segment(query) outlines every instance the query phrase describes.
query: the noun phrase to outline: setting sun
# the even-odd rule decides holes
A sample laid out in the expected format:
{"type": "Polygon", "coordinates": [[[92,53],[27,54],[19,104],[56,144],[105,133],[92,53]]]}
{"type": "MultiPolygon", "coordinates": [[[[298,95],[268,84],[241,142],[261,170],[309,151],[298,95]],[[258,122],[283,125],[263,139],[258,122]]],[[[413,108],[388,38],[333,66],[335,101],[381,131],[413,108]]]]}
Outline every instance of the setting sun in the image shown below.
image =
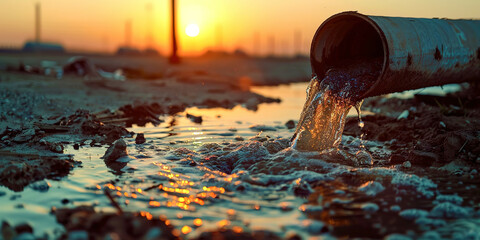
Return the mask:
{"type": "Polygon", "coordinates": [[[185,32],[186,34],[191,37],[195,37],[199,35],[200,30],[197,24],[190,24],[186,27],[185,32]]]}

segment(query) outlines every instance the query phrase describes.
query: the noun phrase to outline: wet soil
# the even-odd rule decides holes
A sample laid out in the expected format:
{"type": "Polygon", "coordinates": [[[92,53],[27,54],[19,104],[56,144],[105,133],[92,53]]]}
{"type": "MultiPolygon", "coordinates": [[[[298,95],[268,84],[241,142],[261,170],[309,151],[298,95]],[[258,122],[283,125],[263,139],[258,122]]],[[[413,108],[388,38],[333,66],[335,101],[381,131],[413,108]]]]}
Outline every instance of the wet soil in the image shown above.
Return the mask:
{"type": "MultiPolygon", "coordinates": [[[[136,59],[92,56],[81,58],[81,64],[75,69],[71,70],[73,60],[66,56],[11,55],[2,57],[0,64],[0,141],[1,157],[0,182],[14,191],[20,191],[30,182],[48,177],[64,176],[68,173],[74,161],[71,156],[63,156],[63,144],[92,145],[110,144],[119,138],[133,135],[124,128],[134,125],[144,126],[149,123],[158,124],[163,121],[160,116],[171,115],[184,111],[188,106],[232,108],[243,103],[248,109],[256,109],[258,104],[266,102],[279,102],[279,99],[269,98],[250,92],[249,87],[253,84],[249,76],[238,73],[234,75],[225,74],[224,68],[208,68],[209,65],[198,60],[175,67],[169,67],[158,58],[136,59]],[[120,81],[101,78],[93,69],[113,70],[125,68],[128,64],[128,81],[120,81]],[[39,66],[43,60],[56,60],[58,65],[66,62],[63,75],[51,76],[39,66]],[[150,76],[146,82],[144,74],[144,67],[149,68],[150,76]],[[161,69],[150,68],[158,63],[161,69]],[[131,71],[136,66],[139,71],[131,71]],[[137,67],[139,60],[143,64],[137,67]],[[58,158],[71,160],[54,160],[58,158]],[[206,68],[212,71],[200,70],[206,68]]],[[[201,122],[201,116],[192,116],[192,121],[201,122]]],[[[236,63],[249,61],[232,59],[236,63]]]]}
{"type": "MultiPolygon", "coordinates": [[[[362,118],[365,126],[361,129],[356,118],[347,118],[341,145],[337,148],[321,154],[291,151],[288,139],[260,135],[241,142],[204,144],[195,151],[178,147],[169,147],[167,151],[137,135],[139,152],[148,147],[169,161],[172,166],[182,166],[185,173],[199,172],[202,184],[208,184],[208,191],[217,193],[202,199],[206,202],[223,201],[235,193],[242,195],[252,189],[273,191],[272,195],[286,193],[306,201],[298,209],[308,217],[301,225],[285,227],[314,236],[329,234],[336,237],[380,238],[400,231],[412,237],[439,225],[445,226],[447,220],[465,217],[479,218],[478,195],[472,186],[479,186],[478,177],[480,162],[480,122],[479,87],[472,83],[469,88],[448,96],[417,95],[411,99],[376,97],[365,100],[362,109],[373,113],[362,118]]],[[[119,162],[120,166],[109,165],[128,156],[126,143],[116,140],[122,137],[131,142],[137,142],[129,138],[134,135],[124,127],[162,122],[163,116],[183,111],[187,106],[230,107],[240,103],[253,109],[261,102],[276,101],[234,86],[213,80],[213,84],[207,84],[204,79],[213,79],[197,73],[156,80],[132,82],[100,81],[76,77],[67,77],[61,80],[37,75],[14,72],[1,72],[0,83],[2,97],[0,133],[0,183],[14,191],[19,191],[37,180],[36,189],[49,188],[40,180],[46,178],[58,179],[68,174],[77,163],[72,156],[63,154],[64,145],[95,147],[114,143],[104,159],[106,165],[121,175],[128,162],[119,162]]],[[[104,213],[90,206],[52,211],[67,231],[63,237],[85,238],[85,233],[100,239],[117,236],[123,239],[149,238],[174,239],[182,235],[164,218],[141,212],[128,213],[115,206],[115,200],[111,200],[117,212],[104,213]]],[[[197,239],[255,239],[302,238],[295,235],[282,236],[268,231],[245,231],[235,227],[219,228],[200,233],[197,239]]],[[[138,182],[152,185],[142,190],[165,194],[176,201],[185,196],[163,185],[192,181],[189,177],[162,177],[157,173],[171,174],[170,169],[161,167],[152,179],[138,182]]],[[[1,232],[10,236],[31,232],[26,226],[11,227],[4,223],[1,232]]],[[[282,205],[275,207],[286,212],[295,210],[282,205]]],[[[256,126],[261,132],[276,128],[256,126]]],[[[191,121],[199,123],[199,116],[190,115],[191,121]]],[[[131,187],[134,182],[129,180],[123,185],[131,187]]],[[[202,194],[201,184],[191,189],[200,188],[197,193],[202,194]]],[[[294,128],[294,122],[288,122],[288,128],[294,128]]],[[[148,194],[142,201],[149,202],[148,194]]],[[[269,198],[264,202],[276,201],[269,198]]]]}
{"type": "Polygon", "coordinates": [[[365,100],[363,110],[383,113],[364,117],[362,119],[365,125],[363,129],[358,126],[358,119],[349,119],[345,126],[344,135],[359,137],[363,134],[363,139],[387,142],[387,147],[393,151],[390,160],[392,164],[399,164],[408,161],[414,166],[427,167],[439,167],[452,162],[460,162],[468,168],[476,168],[480,162],[480,102],[478,85],[474,85],[460,92],[443,96],[417,94],[413,99],[389,99],[378,97],[365,100]]]}

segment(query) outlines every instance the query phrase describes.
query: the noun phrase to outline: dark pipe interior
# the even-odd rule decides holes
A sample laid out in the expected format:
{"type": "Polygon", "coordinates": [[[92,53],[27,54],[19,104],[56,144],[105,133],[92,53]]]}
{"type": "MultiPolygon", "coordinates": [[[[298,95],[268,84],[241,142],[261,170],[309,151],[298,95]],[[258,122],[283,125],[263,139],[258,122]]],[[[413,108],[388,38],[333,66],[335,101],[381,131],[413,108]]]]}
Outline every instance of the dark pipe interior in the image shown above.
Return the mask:
{"type": "Polygon", "coordinates": [[[313,43],[312,54],[311,58],[313,70],[321,79],[327,70],[333,67],[344,67],[359,61],[380,60],[384,62],[385,55],[381,39],[379,34],[371,24],[358,16],[344,15],[335,17],[324,23],[317,33],[313,43]]]}

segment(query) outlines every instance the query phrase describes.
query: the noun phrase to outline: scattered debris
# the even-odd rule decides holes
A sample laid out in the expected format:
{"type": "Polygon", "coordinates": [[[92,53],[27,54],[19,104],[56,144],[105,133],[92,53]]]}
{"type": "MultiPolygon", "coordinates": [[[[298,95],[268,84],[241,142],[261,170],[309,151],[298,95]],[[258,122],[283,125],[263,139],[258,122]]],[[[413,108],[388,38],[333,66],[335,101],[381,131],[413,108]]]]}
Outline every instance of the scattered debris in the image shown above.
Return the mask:
{"type": "Polygon", "coordinates": [[[22,191],[24,187],[33,182],[47,178],[59,177],[66,176],[70,171],[78,162],[74,161],[72,155],[45,155],[22,153],[0,150],[0,175],[0,184],[14,191],[22,191]]]}
{"type": "Polygon", "coordinates": [[[138,144],[142,144],[146,142],[146,140],[143,133],[138,133],[135,139],[135,143],[138,144]]]}
{"type": "Polygon", "coordinates": [[[249,128],[254,131],[260,131],[258,132],[262,131],[264,132],[265,131],[277,131],[277,128],[261,124],[257,124],[255,125],[251,125],[249,128]]]}
{"type": "MultiPolygon", "coordinates": [[[[231,230],[227,225],[227,227],[214,231],[210,231],[202,232],[199,237],[194,239],[200,240],[213,239],[221,239],[238,240],[242,239],[257,240],[268,240],[266,239],[276,240],[283,239],[273,232],[259,230],[251,232],[242,231],[244,230],[238,227],[234,228],[233,226],[231,230]]],[[[298,235],[288,239],[301,239],[298,235]]]]}
{"type": "Polygon", "coordinates": [[[167,224],[167,219],[162,218],[143,211],[138,213],[123,212],[122,214],[114,213],[96,212],[92,206],[81,206],[71,209],[64,208],[51,211],[56,217],[58,222],[63,225],[67,231],[61,238],[64,239],[70,239],[80,234],[88,237],[85,239],[105,239],[114,236],[118,239],[179,239],[180,232],[174,228],[171,224],[167,224]]]}
{"type": "Polygon", "coordinates": [[[76,57],[71,57],[63,67],[63,70],[64,74],[73,74],[78,76],[87,77],[85,76],[99,78],[100,76],[96,69],[95,65],[88,59],[86,57],[78,56],[74,56],[76,57]]]}
{"type": "Polygon", "coordinates": [[[296,125],[294,121],[292,120],[290,120],[286,122],[285,125],[288,129],[294,129],[296,125]]]}
{"type": "MultiPolygon", "coordinates": [[[[159,114],[164,114],[166,111],[159,105],[154,103],[155,104],[144,104],[126,105],[120,108],[117,112],[116,116],[109,116],[109,119],[121,119],[126,122],[127,126],[131,126],[132,124],[136,124],[140,126],[144,126],[148,123],[152,123],[156,125],[160,124],[163,121],[158,118],[159,114]]],[[[170,113],[169,108],[167,112],[170,113]]]]}
{"type": "Polygon", "coordinates": [[[186,115],[187,119],[188,117],[192,122],[200,124],[204,121],[203,120],[202,116],[197,116],[187,113],[186,115]]]}
{"type": "Polygon", "coordinates": [[[12,140],[17,143],[21,143],[26,142],[32,139],[35,135],[35,130],[32,128],[28,129],[23,131],[19,134],[15,136],[12,140]]]}
{"type": "Polygon", "coordinates": [[[34,232],[32,226],[31,226],[27,223],[20,223],[14,226],[11,226],[8,222],[4,221],[3,220],[1,227],[1,235],[2,239],[8,240],[21,239],[36,239],[32,232],[34,232]]]}
{"type": "Polygon", "coordinates": [[[102,160],[103,158],[105,162],[113,162],[122,157],[128,156],[127,147],[126,142],[122,139],[118,139],[108,148],[104,155],[104,156],[101,157],[102,160]]]}

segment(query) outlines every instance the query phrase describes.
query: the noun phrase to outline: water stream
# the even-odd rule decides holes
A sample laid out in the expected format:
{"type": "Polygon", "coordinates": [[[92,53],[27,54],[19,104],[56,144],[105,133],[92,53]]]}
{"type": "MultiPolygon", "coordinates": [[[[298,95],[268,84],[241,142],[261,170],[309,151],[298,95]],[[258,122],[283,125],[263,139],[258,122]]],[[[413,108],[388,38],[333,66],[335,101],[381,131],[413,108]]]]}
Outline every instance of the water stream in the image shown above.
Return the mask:
{"type": "MultiPolygon", "coordinates": [[[[33,226],[35,236],[47,236],[51,239],[57,238],[64,230],[51,213],[52,208],[73,207],[83,205],[95,206],[96,211],[116,212],[104,192],[105,187],[110,189],[123,210],[167,217],[181,233],[181,237],[188,239],[198,237],[202,232],[223,227],[234,229],[238,231],[270,230],[282,237],[297,235],[305,239],[319,237],[346,237],[379,238],[388,234],[399,233],[413,237],[419,237],[431,230],[439,229],[436,234],[442,237],[463,236],[465,227],[479,230],[471,234],[480,234],[480,223],[472,206],[479,203],[466,201],[460,196],[444,195],[439,192],[440,184],[421,174],[403,171],[399,166],[373,165],[371,155],[368,162],[363,161],[367,149],[378,162],[386,161],[390,153],[386,143],[371,141],[365,142],[361,139],[333,134],[328,141],[339,146],[333,151],[298,151],[290,147],[288,140],[296,130],[286,128],[285,122],[299,116],[306,98],[305,93],[306,83],[283,86],[254,88],[255,92],[274,97],[281,97],[283,101],[278,104],[262,104],[255,113],[239,106],[231,110],[190,108],[176,116],[166,117],[160,126],[134,127],[128,130],[146,134],[147,143],[137,145],[132,137],[126,139],[129,156],[123,159],[125,163],[123,167],[116,169],[106,165],[101,158],[108,146],[95,147],[83,146],[78,151],[68,144],[65,153],[74,155],[75,160],[83,162],[81,167],[76,167],[66,178],[50,179],[33,184],[21,192],[14,192],[0,185],[0,221],[6,220],[13,225],[26,222],[33,226]],[[197,124],[185,117],[186,113],[203,116],[203,124],[197,124]],[[446,212],[456,218],[444,218],[441,214],[446,212]]],[[[354,109],[349,114],[344,108],[337,118],[358,117],[354,109]]],[[[461,185],[473,190],[478,189],[476,182],[461,185]]],[[[315,100],[315,89],[307,98],[315,100]]],[[[339,129],[337,124],[330,129],[339,129]]]]}
{"type": "Polygon", "coordinates": [[[359,98],[367,91],[369,86],[373,84],[380,72],[380,62],[355,64],[341,68],[333,68],[328,71],[323,79],[318,79],[316,76],[312,78],[307,89],[307,96],[293,140],[293,147],[300,150],[317,151],[321,151],[338,146],[340,142],[345,124],[347,114],[352,106],[355,106],[360,121],[360,107],[363,100],[359,98]]]}

